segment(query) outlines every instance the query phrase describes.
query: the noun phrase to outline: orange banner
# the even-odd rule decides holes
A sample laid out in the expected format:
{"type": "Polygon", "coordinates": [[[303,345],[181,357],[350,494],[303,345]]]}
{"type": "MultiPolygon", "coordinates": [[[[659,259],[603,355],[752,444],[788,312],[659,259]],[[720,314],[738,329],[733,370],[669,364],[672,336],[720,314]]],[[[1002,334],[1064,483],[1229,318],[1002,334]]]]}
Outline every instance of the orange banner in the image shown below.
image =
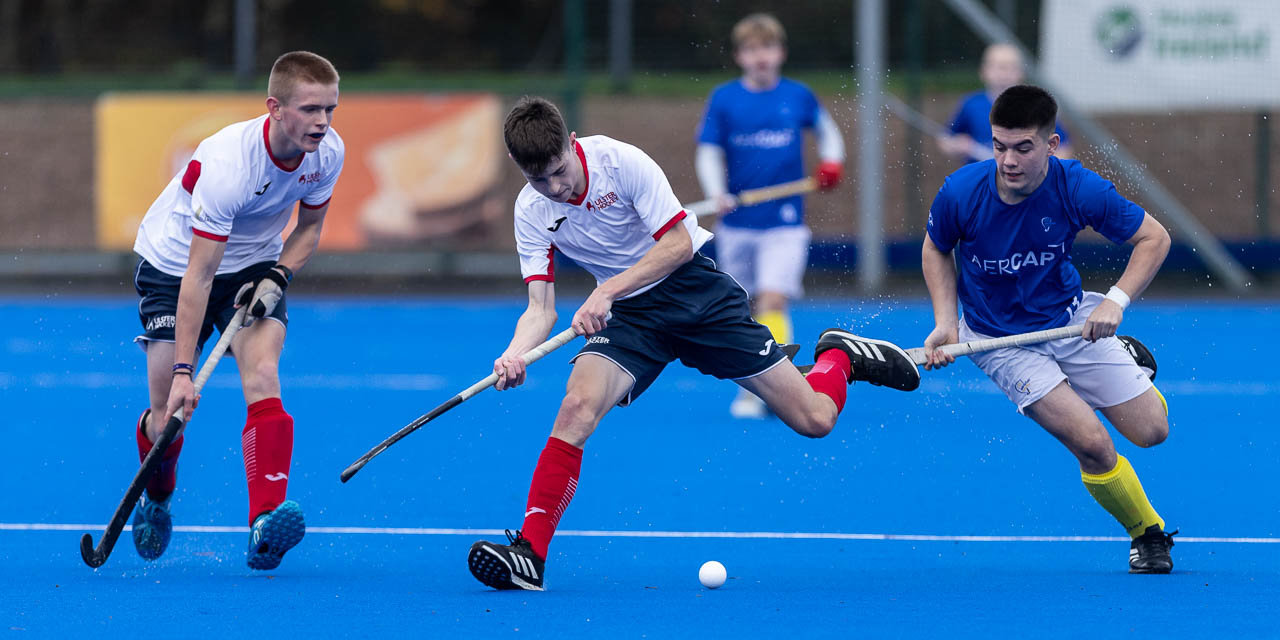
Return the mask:
{"type": "MultiPolygon", "coordinates": [[[[464,233],[472,242],[497,234],[509,235],[508,227],[494,224],[503,218],[503,198],[495,192],[502,158],[500,104],[496,95],[368,95],[342,96],[332,124],[346,145],[345,163],[326,218],[321,249],[340,250],[415,246],[443,242],[464,233]]],[[[265,99],[258,95],[163,94],[119,94],[100,97],[96,107],[96,167],[95,192],[98,246],[103,249],[131,249],[142,217],[172,177],[186,165],[199,142],[225,126],[266,113],[265,99]]]]}

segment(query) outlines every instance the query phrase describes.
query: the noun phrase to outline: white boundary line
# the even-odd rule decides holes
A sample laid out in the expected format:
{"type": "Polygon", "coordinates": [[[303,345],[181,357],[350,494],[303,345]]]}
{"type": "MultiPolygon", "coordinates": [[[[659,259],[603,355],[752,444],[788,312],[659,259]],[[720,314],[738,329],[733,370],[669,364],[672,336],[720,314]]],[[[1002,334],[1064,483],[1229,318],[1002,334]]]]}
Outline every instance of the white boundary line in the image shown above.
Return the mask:
{"type": "MultiPolygon", "coordinates": [[[[873,541],[970,542],[1126,542],[1131,538],[1119,536],[1047,536],[902,534],[741,531],[646,531],[624,530],[560,530],[555,535],[563,537],[600,537],[690,539],[763,539],[873,541]]],[[[332,527],[316,526],[307,528],[307,533],[332,534],[377,535],[497,536],[504,533],[499,529],[454,528],[382,527],[332,527]]],[[[0,523],[0,531],[72,531],[91,532],[104,529],[105,525],[46,523],[0,523]]],[[[1280,544],[1280,537],[1188,537],[1177,537],[1176,543],[1280,544]]],[[[248,533],[248,526],[214,526],[181,525],[172,527],[174,531],[185,533],[248,533]]]]}

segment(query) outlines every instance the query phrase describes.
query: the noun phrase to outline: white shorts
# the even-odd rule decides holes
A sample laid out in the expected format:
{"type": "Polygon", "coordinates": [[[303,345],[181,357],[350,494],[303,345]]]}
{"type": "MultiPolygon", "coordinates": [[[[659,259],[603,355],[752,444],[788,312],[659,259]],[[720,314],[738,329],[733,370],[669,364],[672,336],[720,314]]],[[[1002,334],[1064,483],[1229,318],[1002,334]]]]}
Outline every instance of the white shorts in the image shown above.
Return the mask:
{"type": "Polygon", "coordinates": [[[805,225],[785,226],[763,229],[732,227],[720,224],[715,230],[716,261],[719,268],[732,277],[753,297],[759,292],[779,293],[791,299],[799,299],[803,294],[802,281],[807,262],[811,236],[810,230],[805,225]]]}
{"type": "MultiPolygon", "coordinates": [[[[969,356],[1016,405],[1020,414],[1026,407],[1042,398],[1064,380],[1091,408],[1098,409],[1118,405],[1139,396],[1154,386],[1118,339],[1113,336],[1092,343],[1078,338],[1070,338],[1034,345],[1000,349],[969,356]]],[[[1105,297],[1098,292],[1085,292],[1082,303],[1072,315],[1068,325],[1083,325],[1089,315],[1105,297]]],[[[959,340],[963,342],[991,337],[972,331],[962,317],[959,329],[959,340]]]]}

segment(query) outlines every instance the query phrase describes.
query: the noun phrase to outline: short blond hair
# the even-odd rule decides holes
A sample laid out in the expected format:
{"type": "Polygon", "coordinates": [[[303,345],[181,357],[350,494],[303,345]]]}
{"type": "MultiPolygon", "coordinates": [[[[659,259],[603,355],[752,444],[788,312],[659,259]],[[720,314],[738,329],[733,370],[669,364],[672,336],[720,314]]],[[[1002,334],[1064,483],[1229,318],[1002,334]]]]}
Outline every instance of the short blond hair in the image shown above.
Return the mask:
{"type": "Polygon", "coordinates": [[[339,81],[339,76],[335,68],[326,58],[308,51],[292,51],[279,56],[273,64],[268,81],[268,95],[285,104],[289,104],[298,83],[307,82],[323,85],[336,85],[339,81]]]}
{"type": "Polygon", "coordinates": [[[767,13],[754,13],[743,18],[735,24],[731,33],[732,42],[735,48],[742,48],[748,41],[756,40],[765,45],[773,44],[786,45],[786,33],[780,21],[772,15],[767,13]]]}

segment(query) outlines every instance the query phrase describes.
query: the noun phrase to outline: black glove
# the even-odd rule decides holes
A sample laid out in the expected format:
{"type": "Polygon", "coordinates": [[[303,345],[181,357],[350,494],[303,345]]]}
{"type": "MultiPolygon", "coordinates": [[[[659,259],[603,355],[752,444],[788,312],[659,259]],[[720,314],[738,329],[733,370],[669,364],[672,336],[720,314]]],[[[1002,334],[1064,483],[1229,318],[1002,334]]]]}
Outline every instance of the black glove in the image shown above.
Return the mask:
{"type": "Polygon", "coordinates": [[[235,307],[249,306],[241,326],[249,327],[255,319],[265,317],[271,314],[284,295],[286,289],[293,276],[293,272],[287,267],[278,263],[256,280],[245,283],[237,293],[235,300],[235,307]]]}

